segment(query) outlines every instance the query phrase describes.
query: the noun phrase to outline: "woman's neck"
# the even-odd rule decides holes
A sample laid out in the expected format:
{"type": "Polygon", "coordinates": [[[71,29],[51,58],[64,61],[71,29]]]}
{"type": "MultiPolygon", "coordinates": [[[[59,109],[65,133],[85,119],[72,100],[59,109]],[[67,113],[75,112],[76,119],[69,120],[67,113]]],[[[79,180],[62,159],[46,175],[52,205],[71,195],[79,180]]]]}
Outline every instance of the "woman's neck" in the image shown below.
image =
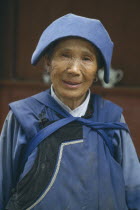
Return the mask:
{"type": "Polygon", "coordinates": [[[85,94],[85,95],[78,99],[76,98],[77,99],[71,98],[65,98],[59,97],[57,94],[57,96],[59,99],[60,100],[72,110],[74,110],[75,109],[83,103],[85,99],[87,94],[85,94]]]}
{"type": "Polygon", "coordinates": [[[62,97],[59,95],[57,93],[54,89],[52,85],[51,88],[51,94],[55,99],[57,102],[61,104],[62,103],[72,110],[76,109],[78,107],[84,102],[86,98],[89,93],[89,91],[81,97],[77,98],[70,98],[62,97]]]}

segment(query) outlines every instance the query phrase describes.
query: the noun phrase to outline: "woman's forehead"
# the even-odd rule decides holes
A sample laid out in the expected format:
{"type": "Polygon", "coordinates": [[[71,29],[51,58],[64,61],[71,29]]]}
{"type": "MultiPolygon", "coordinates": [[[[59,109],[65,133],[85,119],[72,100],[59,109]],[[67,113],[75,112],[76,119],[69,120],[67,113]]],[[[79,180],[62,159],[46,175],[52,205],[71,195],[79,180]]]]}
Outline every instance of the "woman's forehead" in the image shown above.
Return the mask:
{"type": "Polygon", "coordinates": [[[96,53],[96,47],[91,43],[87,40],[79,37],[66,37],[68,38],[64,38],[58,41],[55,46],[54,49],[55,52],[61,50],[82,50],[84,53],[84,51],[87,52],[96,53]]]}

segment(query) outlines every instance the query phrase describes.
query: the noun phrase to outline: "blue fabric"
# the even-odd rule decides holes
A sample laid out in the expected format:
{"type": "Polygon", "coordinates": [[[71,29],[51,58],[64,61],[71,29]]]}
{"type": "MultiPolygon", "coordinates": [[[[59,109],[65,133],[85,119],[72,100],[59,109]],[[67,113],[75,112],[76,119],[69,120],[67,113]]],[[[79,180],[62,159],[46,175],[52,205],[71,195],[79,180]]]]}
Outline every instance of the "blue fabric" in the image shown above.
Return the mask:
{"type": "MultiPolygon", "coordinates": [[[[48,210],[55,209],[60,210],[65,208],[78,210],[85,209],[89,210],[98,209],[104,210],[105,209],[118,210],[127,209],[131,210],[133,209],[140,210],[140,165],[131,139],[129,133],[125,130],[114,130],[114,135],[108,131],[107,134],[111,137],[117,156],[118,164],[112,157],[101,136],[97,134],[94,130],[87,126],[83,126],[83,130],[84,134],[83,138],[84,142],[70,145],[64,147],[59,172],[57,175],[55,182],[45,197],[33,209],[35,210],[48,208],[48,210]],[[124,200],[126,196],[127,208],[125,205],[124,200]]],[[[27,99],[11,104],[12,109],[16,117],[10,112],[5,122],[0,140],[0,203],[3,207],[0,208],[3,209],[9,198],[12,186],[13,186],[13,179],[16,175],[17,164],[20,164],[20,154],[23,146],[27,144],[30,138],[34,138],[38,132],[38,128],[37,124],[38,120],[38,114],[33,113],[35,111],[38,113],[47,107],[46,103],[46,99],[48,99],[49,91],[46,91],[36,96],[39,102],[34,99],[36,110],[33,110],[32,112],[30,106],[24,106],[27,102],[27,99]],[[30,135],[24,131],[28,124],[29,126],[27,131],[32,133],[30,135]],[[24,121],[24,125],[21,125],[20,119],[24,121]],[[37,109],[37,102],[40,108],[37,109]],[[37,126],[34,129],[32,125],[37,126]],[[26,110],[26,118],[24,116],[26,110]],[[21,119],[17,114],[21,115],[21,119]],[[18,114],[14,112],[17,110],[18,114]]],[[[95,122],[100,122],[100,113],[104,112],[106,119],[102,116],[102,122],[120,122],[121,114],[121,109],[110,102],[102,99],[98,96],[94,95],[93,100],[95,110],[91,120],[95,122]],[[110,110],[113,111],[113,116],[107,114],[110,110]],[[108,111],[107,107],[111,107],[108,111]]],[[[31,154],[28,158],[24,171],[21,177],[25,176],[27,172],[31,167],[36,156],[36,150],[31,154]]],[[[50,108],[46,109],[48,120],[58,120],[59,118],[56,112],[55,112],[50,108]]],[[[67,112],[63,111],[66,117],[70,117],[67,112]]],[[[28,105],[31,103],[28,100],[28,105]]]]}
{"type": "MultiPolygon", "coordinates": [[[[109,130],[114,129],[124,129],[128,131],[126,124],[122,123],[103,123],[105,118],[109,120],[109,115],[106,109],[109,109],[113,107],[116,110],[112,110],[114,113],[113,118],[112,120],[112,115],[110,115],[111,121],[116,121],[118,116],[118,113],[122,111],[122,109],[121,108],[117,106],[112,104],[111,102],[102,100],[98,95],[94,95],[94,100],[93,98],[94,104],[95,114],[94,118],[98,117],[98,121],[100,121],[95,123],[95,122],[91,120],[87,120],[82,118],[75,118],[71,116],[68,112],[64,111],[50,95],[49,90],[44,92],[43,92],[25,100],[21,100],[20,102],[10,104],[11,107],[13,111],[14,111],[20,122],[23,126],[25,130],[26,133],[31,135],[32,133],[32,128],[30,125],[31,131],[29,131],[28,127],[30,120],[26,126],[26,122],[23,119],[20,113],[19,108],[23,108],[22,105],[23,103],[24,107],[29,106],[29,112],[31,107],[33,110],[33,112],[37,119],[39,114],[40,106],[36,105],[40,102],[43,103],[52,110],[66,118],[64,118],[48,126],[42,130],[38,132],[36,136],[35,136],[29,141],[24,150],[23,153],[20,165],[19,172],[20,174],[22,170],[23,170],[25,162],[27,161],[28,157],[32,152],[38,145],[39,143],[50,135],[58,129],[67,124],[73,121],[78,121],[84,125],[90,127],[94,130],[96,130],[99,135],[104,139],[113,157],[114,155],[114,148],[111,140],[107,134],[103,129],[109,130]],[[100,112],[95,109],[99,109],[99,103],[100,105],[101,103],[104,108],[100,108],[100,112]],[[96,113],[98,113],[97,117],[96,113]],[[36,99],[37,101],[33,100],[36,99]],[[107,117],[106,115],[107,112],[107,117]]],[[[27,115],[23,111],[23,116],[27,115]]],[[[26,110],[26,108],[23,109],[26,110]]]]}
{"type": "Polygon", "coordinates": [[[104,79],[107,84],[109,81],[109,71],[112,55],[113,47],[113,43],[110,38],[109,35],[104,27],[100,21],[95,19],[92,19],[72,14],[68,14],[62,17],[61,17],[56,20],[46,28],[42,34],[35,50],[32,56],[31,62],[34,66],[37,63],[44,52],[49,45],[56,40],[61,39],[67,37],[74,36],[83,38],[89,41],[97,47],[100,51],[104,59],[105,65],[105,70],[104,79]]]}
{"type": "Polygon", "coordinates": [[[140,186],[139,188],[135,189],[137,188],[127,188],[126,191],[126,195],[128,208],[133,210],[134,209],[139,210],[140,208],[140,186]]]}
{"type": "Polygon", "coordinates": [[[18,163],[19,156],[20,158],[21,149],[27,142],[27,141],[26,137],[23,131],[12,112],[10,111],[5,121],[0,138],[0,205],[4,206],[0,209],[4,209],[5,205],[9,199],[11,193],[11,189],[12,189],[15,183],[16,172],[17,172],[19,161],[18,163]]]}
{"type": "Polygon", "coordinates": [[[86,209],[87,210],[99,209],[102,210],[106,209],[117,210],[127,210],[125,199],[125,193],[124,182],[122,174],[121,166],[111,158],[110,152],[109,152],[107,147],[105,147],[104,142],[101,137],[97,135],[98,134],[88,127],[84,126],[84,135],[83,142],[78,142],[71,141],[69,145],[65,145],[59,154],[58,159],[58,163],[61,159],[59,169],[56,178],[55,173],[57,170],[57,166],[49,186],[46,186],[46,191],[48,190],[44,198],[45,190],[42,194],[42,199],[33,206],[30,207],[36,210],[41,209],[45,210],[45,208],[49,210],[54,209],[59,210],[63,209],[76,210],[86,209]],[[56,182],[53,182],[54,177],[56,182]],[[51,185],[52,182],[54,183],[51,185]]]}
{"type": "Polygon", "coordinates": [[[27,144],[24,154],[23,159],[21,162],[21,167],[23,168],[26,161],[27,161],[28,157],[32,152],[38,145],[38,144],[50,135],[63,126],[73,121],[78,121],[84,125],[85,125],[92,128],[92,129],[97,131],[97,132],[105,141],[109,148],[112,155],[113,157],[114,153],[114,148],[112,145],[111,139],[106,134],[102,129],[123,129],[127,131],[128,131],[127,125],[123,123],[95,123],[92,121],[76,117],[68,117],[70,118],[65,118],[55,122],[37,133],[37,134],[34,138],[30,140],[29,144],[27,144]]]}
{"type": "MultiPolygon", "coordinates": [[[[21,125],[23,129],[26,134],[27,138],[32,139],[39,131],[38,120],[39,122],[39,115],[42,111],[47,112],[46,114],[50,121],[54,121],[59,119],[59,118],[56,114],[56,113],[60,114],[64,117],[70,117],[71,115],[66,111],[52,98],[50,94],[50,90],[47,90],[28,98],[15,102],[9,104],[9,105],[13,112],[15,114],[18,121],[21,125]],[[27,115],[28,117],[29,115],[28,120],[27,119],[27,115]]],[[[119,122],[121,116],[122,110],[120,107],[107,100],[102,99],[99,95],[94,94],[92,95],[91,96],[91,100],[93,104],[94,110],[94,114],[91,119],[94,122],[119,122]],[[108,113],[111,108],[113,115],[109,115],[108,113]],[[109,106],[109,110],[108,109],[109,106]]]]}

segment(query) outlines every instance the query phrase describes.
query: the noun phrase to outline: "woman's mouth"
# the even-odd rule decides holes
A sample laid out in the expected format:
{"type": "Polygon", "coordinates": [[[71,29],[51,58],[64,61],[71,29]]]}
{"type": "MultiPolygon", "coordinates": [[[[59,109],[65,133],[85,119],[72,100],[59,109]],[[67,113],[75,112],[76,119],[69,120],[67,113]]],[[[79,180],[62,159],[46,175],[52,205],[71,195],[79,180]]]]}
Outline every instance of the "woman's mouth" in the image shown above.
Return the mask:
{"type": "Polygon", "coordinates": [[[73,88],[78,88],[81,84],[81,82],[77,82],[69,81],[64,81],[63,79],[63,83],[66,87],[73,88]]]}

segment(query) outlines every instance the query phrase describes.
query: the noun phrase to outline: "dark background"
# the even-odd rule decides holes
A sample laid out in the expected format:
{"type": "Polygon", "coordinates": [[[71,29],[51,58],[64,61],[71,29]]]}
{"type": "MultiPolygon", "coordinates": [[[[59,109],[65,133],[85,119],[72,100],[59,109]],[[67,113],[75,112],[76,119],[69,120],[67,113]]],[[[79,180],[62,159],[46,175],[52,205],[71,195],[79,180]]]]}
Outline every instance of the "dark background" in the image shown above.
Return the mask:
{"type": "Polygon", "coordinates": [[[124,114],[130,128],[131,132],[138,154],[140,155],[140,134],[139,130],[140,108],[140,72],[139,68],[140,64],[140,55],[139,51],[140,47],[140,11],[139,13],[140,4],[140,0],[119,0],[115,1],[109,0],[88,0],[84,1],[78,0],[64,0],[55,1],[41,0],[1,0],[0,3],[0,128],[1,128],[8,111],[8,103],[31,95],[48,88],[48,86],[43,83],[42,76],[43,71],[42,62],[41,62],[35,67],[31,66],[30,62],[31,56],[35,48],[42,31],[54,20],[59,17],[68,13],[75,13],[75,14],[92,18],[100,19],[108,31],[115,45],[112,63],[112,67],[115,69],[122,69],[124,73],[124,77],[116,87],[111,89],[103,89],[99,83],[91,90],[102,95],[106,98],[112,100],[120,105],[124,107],[124,114]]]}

